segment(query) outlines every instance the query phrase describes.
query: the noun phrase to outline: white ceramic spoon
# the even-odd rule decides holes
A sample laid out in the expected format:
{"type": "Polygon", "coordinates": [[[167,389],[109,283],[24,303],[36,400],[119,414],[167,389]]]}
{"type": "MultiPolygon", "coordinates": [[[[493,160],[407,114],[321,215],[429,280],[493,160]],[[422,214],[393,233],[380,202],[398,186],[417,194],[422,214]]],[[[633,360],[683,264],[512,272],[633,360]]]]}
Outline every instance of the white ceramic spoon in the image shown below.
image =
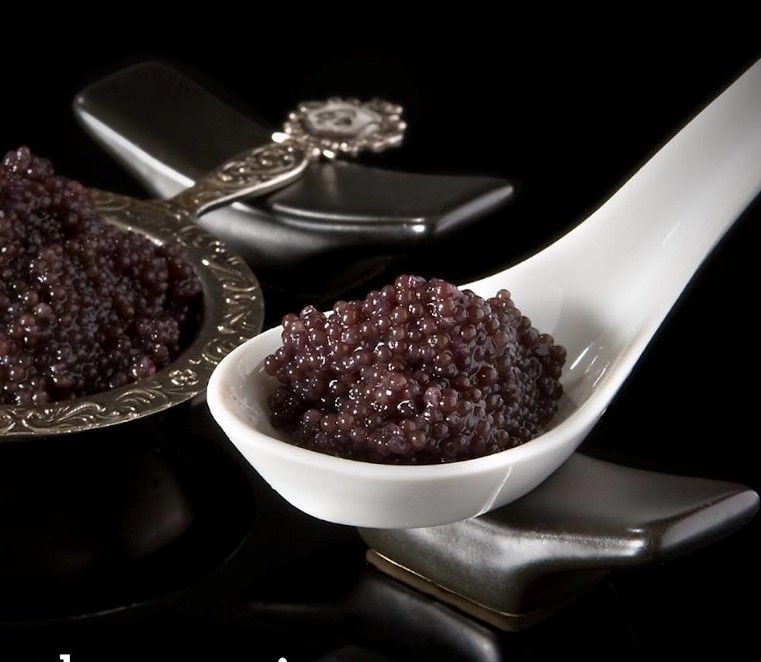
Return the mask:
{"type": "Polygon", "coordinates": [[[554,428],[522,446],[478,459],[429,466],[389,466],[336,458],[290,445],[269,423],[266,400],[274,384],[262,369],[263,359],[280,345],[281,326],[244,343],[224,359],[214,371],[208,387],[208,402],[214,417],[240,451],[276,491],[301,510],[324,520],[365,527],[404,528],[438,525],[478,515],[513,501],[537,486],[563,463],[596,423],[703,259],[761,189],[761,64],[760,60],[673,138],[595,213],[563,238],[526,261],[468,286],[484,298],[505,287],[537,328],[551,333],[569,352],[562,382],[567,396],[554,428]]]}

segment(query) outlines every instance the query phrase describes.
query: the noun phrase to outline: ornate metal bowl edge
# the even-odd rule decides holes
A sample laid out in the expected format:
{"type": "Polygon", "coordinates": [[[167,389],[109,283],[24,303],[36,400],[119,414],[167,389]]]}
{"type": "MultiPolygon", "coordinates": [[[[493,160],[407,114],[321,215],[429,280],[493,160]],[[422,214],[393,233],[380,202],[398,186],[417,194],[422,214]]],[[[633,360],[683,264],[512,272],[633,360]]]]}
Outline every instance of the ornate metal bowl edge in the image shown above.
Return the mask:
{"type": "Polygon", "coordinates": [[[221,359],[242,342],[256,335],[262,328],[264,307],[259,283],[244,261],[228,249],[225,244],[199,227],[189,215],[161,202],[143,201],[95,190],[96,202],[106,220],[127,230],[140,232],[161,245],[173,239],[182,244],[202,283],[204,303],[202,324],[198,334],[191,344],[170,364],[150,378],[96,394],[36,407],[0,406],[0,441],[17,441],[31,437],[67,434],[128,422],[160,411],[188,400],[204,391],[214,368],[221,359]]]}

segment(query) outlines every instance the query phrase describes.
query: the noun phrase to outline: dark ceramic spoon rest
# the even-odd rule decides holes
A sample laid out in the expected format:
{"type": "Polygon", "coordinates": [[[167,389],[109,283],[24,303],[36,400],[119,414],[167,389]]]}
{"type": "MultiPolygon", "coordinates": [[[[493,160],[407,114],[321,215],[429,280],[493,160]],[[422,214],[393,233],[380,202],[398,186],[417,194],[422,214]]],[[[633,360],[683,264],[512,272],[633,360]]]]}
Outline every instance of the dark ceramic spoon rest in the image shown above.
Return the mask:
{"type": "Polygon", "coordinates": [[[611,571],[665,562],[680,557],[727,535],[749,522],[758,509],[759,497],[753,490],[741,485],[706,479],[671,475],[625,467],[576,453],[550,478],[524,498],[485,515],[449,525],[420,529],[398,530],[361,529],[361,535],[371,548],[368,559],[384,572],[503,629],[521,629],[531,625],[590,588],[611,571]]]}
{"type": "MultiPolygon", "coordinates": [[[[312,163],[298,181],[269,195],[207,214],[200,222],[207,229],[222,238],[250,263],[261,280],[272,289],[327,299],[387,269],[391,259],[436,243],[479,217],[505,204],[514,195],[511,183],[497,178],[433,175],[397,172],[351,163],[338,161],[312,163]]],[[[232,155],[270,141],[274,129],[255,122],[173,68],[156,62],[129,67],[91,85],[75,97],[74,110],[86,129],[157,196],[169,198],[232,155]]]]}

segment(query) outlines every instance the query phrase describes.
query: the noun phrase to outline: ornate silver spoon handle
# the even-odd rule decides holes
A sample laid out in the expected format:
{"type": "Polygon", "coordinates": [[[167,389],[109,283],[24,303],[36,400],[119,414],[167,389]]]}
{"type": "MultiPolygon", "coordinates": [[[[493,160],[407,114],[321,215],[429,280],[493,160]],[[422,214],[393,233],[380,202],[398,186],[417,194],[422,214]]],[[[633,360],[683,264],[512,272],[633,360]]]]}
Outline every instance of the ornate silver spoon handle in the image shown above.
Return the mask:
{"type": "Polygon", "coordinates": [[[238,199],[265,194],[288,184],[299,177],[309,162],[306,150],[293,140],[280,144],[274,142],[247,151],[234,157],[206,175],[192,186],[186,189],[168,201],[172,206],[179,207],[197,216],[238,199]]]}
{"type": "Polygon", "coordinates": [[[331,98],[325,101],[303,103],[287,117],[283,133],[274,133],[272,142],[249,150],[232,158],[168,201],[170,205],[184,209],[196,216],[239,199],[263,195],[291,183],[300,176],[310,161],[323,157],[332,159],[338,156],[355,156],[364,150],[379,152],[401,143],[407,125],[401,120],[402,107],[377,99],[365,103],[355,99],[331,98]]]}

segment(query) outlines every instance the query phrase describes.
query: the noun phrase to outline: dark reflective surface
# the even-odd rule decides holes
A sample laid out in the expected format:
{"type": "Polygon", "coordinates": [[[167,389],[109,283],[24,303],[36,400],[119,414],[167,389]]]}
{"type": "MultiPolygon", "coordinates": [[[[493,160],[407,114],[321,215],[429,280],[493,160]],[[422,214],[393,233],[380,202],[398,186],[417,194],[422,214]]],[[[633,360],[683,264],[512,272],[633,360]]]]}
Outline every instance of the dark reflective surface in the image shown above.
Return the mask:
{"type": "MultiPolygon", "coordinates": [[[[205,417],[180,412],[162,430],[137,432],[131,442],[105,439],[91,452],[79,441],[47,451],[44,444],[0,451],[3,483],[0,517],[13,525],[0,537],[0,550],[19,572],[1,571],[0,652],[11,660],[57,660],[59,652],[72,652],[72,661],[153,658],[225,660],[408,659],[465,659],[477,653],[524,661],[573,656],[604,660],[717,655],[729,659],[757,645],[759,523],[676,564],[615,574],[593,592],[539,626],[515,635],[501,634],[381,576],[364,564],[364,548],[352,530],[322,524],[296,513],[247,470],[205,417]],[[162,594],[134,608],[54,625],[39,618],[136,602],[162,594]],[[154,496],[146,501],[147,487],[136,477],[154,476],[154,496]],[[58,514],[41,516],[37,502],[56,504],[58,514]],[[82,540],[96,553],[81,555],[82,540]],[[31,582],[12,583],[25,573],[31,582]]],[[[652,151],[759,53],[761,44],[737,38],[719,48],[716,35],[675,42],[673,34],[604,41],[574,38],[556,46],[509,42],[516,26],[483,37],[483,51],[464,52],[445,39],[429,53],[417,40],[384,53],[368,50],[367,41],[285,52],[281,41],[265,67],[251,53],[251,26],[224,25],[224,51],[164,29],[151,33],[142,19],[139,40],[88,36],[99,57],[57,44],[56,65],[31,58],[26,34],[9,38],[5,84],[17,102],[4,105],[0,145],[9,149],[23,143],[53,158],[61,170],[99,186],[140,195],[142,190],[78,129],[69,108],[72,93],[106,72],[147,56],[177,60],[236,95],[272,123],[297,99],[337,92],[384,96],[407,104],[412,128],[407,147],[367,162],[412,171],[498,175],[521,183],[511,213],[483,219],[470,235],[457,237],[402,268],[464,281],[505,266],[553,239],[585,216],[652,151]]],[[[758,370],[756,343],[745,312],[754,305],[760,208],[758,202],[733,230],[703,269],[585,445],[585,450],[611,460],[760,486],[753,422],[758,389],[737,386],[758,370]]],[[[272,295],[267,303],[270,325],[293,303],[272,295]]]]}
{"type": "Polygon", "coordinates": [[[158,416],[102,431],[4,445],[0,471],[0,529],[3,539],[0,561],[0,623],[7,625],[45,620],[61,620],[149,601],[193,584],[219,566],[245,538],[254,520],[254,502],[242,469],[232,461],[228,449],[210,442],[202,428],[212,428],[204,405],[185,405],[158,416]]]}

